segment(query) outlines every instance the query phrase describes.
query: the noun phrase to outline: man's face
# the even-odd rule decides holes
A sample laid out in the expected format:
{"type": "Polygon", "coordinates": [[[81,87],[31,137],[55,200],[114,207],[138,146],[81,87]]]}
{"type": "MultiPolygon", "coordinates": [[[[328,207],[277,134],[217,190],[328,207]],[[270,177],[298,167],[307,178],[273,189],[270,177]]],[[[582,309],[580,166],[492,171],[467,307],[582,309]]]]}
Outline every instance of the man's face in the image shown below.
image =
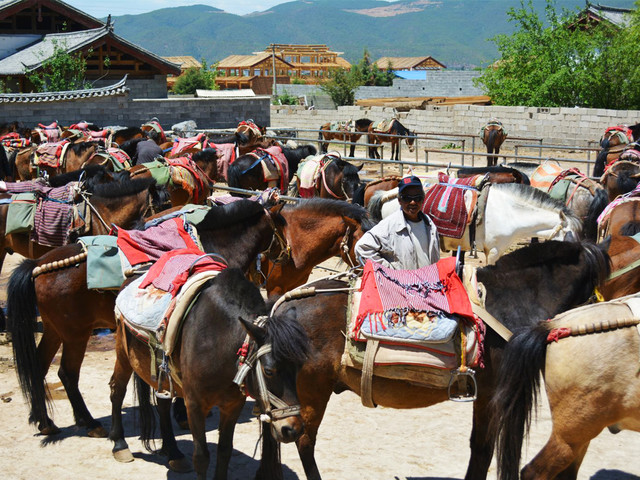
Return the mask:
{"type": "Polygon", "coordinates": [[[421,210],[424,199],[425,198],[423,188],[416,186],[411,186],[404,189],[399,195],[399,202],[402,210],[406,218],[411,221],[417,221],[419,218],[419,213],[421,210]]]}

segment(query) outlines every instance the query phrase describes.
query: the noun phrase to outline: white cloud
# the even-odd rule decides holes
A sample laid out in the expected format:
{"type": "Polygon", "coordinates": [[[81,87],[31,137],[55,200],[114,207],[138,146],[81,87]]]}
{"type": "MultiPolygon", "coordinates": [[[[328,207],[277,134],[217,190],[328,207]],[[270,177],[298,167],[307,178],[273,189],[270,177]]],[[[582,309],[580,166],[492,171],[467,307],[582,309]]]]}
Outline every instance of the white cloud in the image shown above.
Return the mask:
{"type": "Polygon", "coordinates": [[[108,2],[97,2],[94,0],[62,0],[74,7],[87,13],[95,17],[102,18],[110,14],[116,16],[131,14],[139,14],[149,12],[158,9],[199,4],[208,5],[221,9],[229,13],[242,15],[256,11],[263,11],[273,6],[286,2],[287,0],[261,0],[257,1],[253,0],[205,0],[201,1],[195,0],[146,0],[142,1],[120,0],[112,0],[108,2]]]}

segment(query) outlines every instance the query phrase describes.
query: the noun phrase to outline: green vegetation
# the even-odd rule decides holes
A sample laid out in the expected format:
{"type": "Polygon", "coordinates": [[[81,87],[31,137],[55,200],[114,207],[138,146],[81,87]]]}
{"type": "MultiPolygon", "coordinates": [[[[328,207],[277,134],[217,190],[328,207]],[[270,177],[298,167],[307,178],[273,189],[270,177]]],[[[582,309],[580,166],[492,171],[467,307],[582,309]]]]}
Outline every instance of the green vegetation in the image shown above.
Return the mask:
{"type": "MultiPolygon", "coordinates": [[[[91,84],[85,79],[86,69],[86,58],[93,54],[90,48],[85,56],[80,52],[72,53],[68,53],[66,43],[53,40],[54,51],[53,55],[44,61],[41,68],[35,73],[27,73],[27,78],[33,85],[36,92],[59,91],[65,91],[91,88],[91,84]]],[[[41,51],[38,55],[43,59],[44,55],[41,51]]]]}
{"type": "Polygon", "coordinates": [[[632,26],[619,30],[603,22],[585,29],[569,29],[576,16],[565,11],[561,16],[556,10],[552,0],[546,0],[545,19],[541,19],[533,7],[532,0],[528,0],[518,9],[509,9],[508,14],[511,22],[516,23],[517,29],[510,35],[497,35],[492,39],[501,55],[499,60],[487,68],[477,82],[492,99],[494,104],[554,107],[576,107],[622,109],[640,109],[640,68],[634,58],[640,36],[640,14],[634,10],[632,26]]]}
{"type": "Polygon", "coordinates": [[[329,95],[336,106],[347,105],[353,105],[355,100],[355,92],[358,87],[363,86],[390,86],[393,82],[394,75],[390,68],[386,70],[379,69],[377,65],[372,65],[369,53],[366,49],[362,58],[358,64],[352,66],[350,70],[333,70],[331,73],[331,79],[320,85],[320,89],[329,95]]]}
{"type": "Polygon", "coordinates": [[[273,99],[273,105],[299,105],[298,97],[290,94],[286,90],[280,95],[279,95],[273,99]]]}
{"type": "Polygon", "coordinates": [[[219,88],[216,84],[215,79],[222,73],[217,70],[217,64],[209,66],[203,58],[201,64],[201,68],[197,68],[193,67],[188,69],[177,78],[172,90],[175,94],[195,94],[197,89],[208,90],[215,90],[219,88]]]}

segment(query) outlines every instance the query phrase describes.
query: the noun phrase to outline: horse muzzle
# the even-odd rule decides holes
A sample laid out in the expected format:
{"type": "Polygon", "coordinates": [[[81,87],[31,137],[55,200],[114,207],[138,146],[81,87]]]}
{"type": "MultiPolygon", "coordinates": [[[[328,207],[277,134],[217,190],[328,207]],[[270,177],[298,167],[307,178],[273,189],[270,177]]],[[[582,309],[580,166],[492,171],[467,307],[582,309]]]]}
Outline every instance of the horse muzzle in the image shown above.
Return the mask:
{"type": "Polygon", "coordinates": [[[304,432],[304,424],[301,417],[298,415],[294,415],[270,422],[272,436],[280,443],[291,443],[296,441],[304,432]]]}

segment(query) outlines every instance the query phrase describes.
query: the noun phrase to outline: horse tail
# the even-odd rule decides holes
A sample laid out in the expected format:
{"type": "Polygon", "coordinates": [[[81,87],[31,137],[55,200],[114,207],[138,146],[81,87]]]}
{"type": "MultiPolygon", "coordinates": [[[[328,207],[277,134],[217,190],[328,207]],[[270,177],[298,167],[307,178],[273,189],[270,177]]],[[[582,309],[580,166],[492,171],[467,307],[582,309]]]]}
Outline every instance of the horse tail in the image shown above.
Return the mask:
{"type": "Polygon", "coordinates": [[[487,153],[494,153],[496,149],[496,147],[498,136],[499,130],[493,129],[489,130],[489,135],[486,143],[487,149],[487,153]]]}
{"type": "Polygon", "coordinates": [[[608,147],[602,149],[598,154],[595,161],[593,173],[593,177],[600,177],[603,175],[607,158],[609,151],[608,147]]]}
{"type": "Polygon", "coordinates": [[[496,433],[498,476],[500,480],[519,478],[519,467],[521,456],[522,443],[528,434],[531,421],[531,414],[536,405],[540,386],[540,372],[544,369],[546,355],[548,328],[543,322],[521,330],[514,335],[505,348],[497,375],[498,383],[490,404],[491,420],[491,427],[496,433]]]}
{"type": "Polygon", "coordinates": [[[227,182],[230,187],[240,188],[240,181],[242,174],[240,167],[235,162],[228,166],[227,177],[227,182]]]}
{"type": "Polygon", "coordinates": [[[585,239],[593,242],[597,241],[598,229],[597,219],[609,202],[608,195],[605,189],[600,188],[596,190],[583,223],[583,234],[585,239]]]}
{"type": "Polygon", "coordinates": [[[37,264],[37,260],[25,259],[15,268],[10,277],[8,286],[7,299],[8,330],[11,334],[14,358],[19,382],[22,392],[30,407],[29,422],[33,424],[46,424],[51,405],[47,392],[46,384],[38,358],[35,337],[35,333],[37,326],[37,300],[32,273],[37,264]]]}
{"type": "Polygon", "coordinates": [[[640,222],[636,221],[630,221],[626,223],[620,228],[619,234],[625,236],[633,236],[640,232],[640,222]]]}
{"type": "Polygon", "coordinates": [[[638,180],[631,177],[631,173],[627,171],[623,171],[618,174],[617,182],[616,182],[618,190],[620,195],[630,192],[635,189],[638,184],[638,180]]]}
{"type": "Polygon", "coordinates": [[[0,145],[0,180],[4,180],[8,181],[12,175],[14,169],[12,169],[4,146],[0,145]]]}
{"type": "Polygon", "coordinates": [[[271,432],[270,424],[265,422],[261,422],[262,458],[257,472],[254,478],[282,479],[283,475],[281,459],[280,443],[276,441],[271,432]]]}
{"type": "Polygon", "coordinates": [[[156,448],[153,441],[155,430],[155,415],[151,400],[151,390],[149,385],[138,375],[134,372],[134,392],[139,404],[140,430],[140,438],[146,450],[151,452],[156,448]]]}
{"type": "Polygon", "coordinates": [[[382,219],[382,207],[384,203],[383,198],[387,192],[381,190],[374,193],[369,202],[367,206],[369,213],[370,218],[376,223],[380,222],[382,219]]]}

